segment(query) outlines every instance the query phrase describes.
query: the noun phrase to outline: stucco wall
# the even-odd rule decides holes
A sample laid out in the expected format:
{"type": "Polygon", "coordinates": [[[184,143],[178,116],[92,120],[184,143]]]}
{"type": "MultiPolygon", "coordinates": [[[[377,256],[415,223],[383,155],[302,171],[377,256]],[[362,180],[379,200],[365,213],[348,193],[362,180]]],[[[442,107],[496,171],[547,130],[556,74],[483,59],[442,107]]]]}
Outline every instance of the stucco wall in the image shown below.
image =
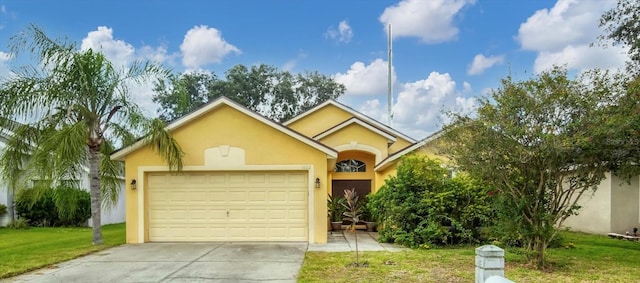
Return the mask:
{"type": "Polygon", "coordinates": [[[287,126],[309,137],[312,137],[354,116],[349,113],[333,105],[329,105],[310,113],[288,125],[287,126]]]}
{"type": "Polygon", "coordinates": [[[391,145],[390,145],[388,149],[389,155],[393,154],[411,145],[412,145],[412,143],[400,137],[396,137],[396,141],[391,145]]]}
{"type": "Polygon", "coordinates": [[[386,180],[392,176],[396,175],[397,172],[396,167],[397,163],[393,165],[388,167],[383,170],[376,172],[375,180],[375,185],[373,189],[372,190],[374,193],[378,191],[384,184],[386,180]]]}
{"type": "Polygon", "coordinates": [[[606,177],[601,183],[594,194],[585,194],[579,202],[582,207],[579,211],[578,215],[571,216],[565,221],[564,225],[575,231],[600,234],[605,234],[611,232],[611,192],[611,174],[606,172],[606,177]]]}
{"type": "Polygon", "coordinates": [[[619,233],[632,232],[634,226],[635,227],[640,228],[639,211],[639,202],[640,196],[639,177],[634,177],[629,182],[613,174],[611,185],[611,232],[619,233]]]}
{"type": "Polygon", "coordinates": [[[352,124],[321,139],[320,142],[326,145],[341,151],[348,149],[355,149],[362,148],[359,150],[366,150],[367,147],[376,149],[368,152],[377,155],[376,160],[379,162],[388,156],[388,139],[358,124],[352,124]]]}

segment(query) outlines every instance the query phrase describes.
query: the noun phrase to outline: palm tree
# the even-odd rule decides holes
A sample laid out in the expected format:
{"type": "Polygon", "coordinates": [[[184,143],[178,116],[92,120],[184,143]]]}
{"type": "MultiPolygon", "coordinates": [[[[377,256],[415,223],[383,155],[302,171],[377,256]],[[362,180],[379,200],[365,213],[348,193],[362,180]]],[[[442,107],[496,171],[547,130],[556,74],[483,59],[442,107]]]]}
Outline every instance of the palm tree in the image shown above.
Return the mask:
{"type": "Polygon", "coordinates": [[[124,146],[133,143],[136,135],[145,134],[145,138],[167,162],[172,170],[181,170],[183,153],[179,145],[164,128],[164,123],[159,120],[146,118],[129,96],[128,85],[139,83],[167,75],[167,71],[160,66],[149,62],[135,62],[123,70],[118,70],[101,53],[90,50],[79,51],[75,43],[50,38],[37,26],[32,25],[24,31],[10,38],[9,44],[12,56],[16,59],[23,52],[28,52],[37,63],[36,67],[28,65],[12,69],[12,73],[0,83],[0,127],[10,129],[12,133],[5,150],[0,157],[0,165],[3,177],[11,183],[13,188],[28,187],[31,180],[39,180],[33,184],[35,190],[44,190],[63,183],[77,187],[84,171],[88,166],[93,226],[93,244],[102,244],[101,221],[101,206],[109,207],[117,202],[118,177],[123,175],[122,163],[110,160],[109,155],[117,146],[124,146]],[[20,123],[11,123],[11,119],[20,123]]]}

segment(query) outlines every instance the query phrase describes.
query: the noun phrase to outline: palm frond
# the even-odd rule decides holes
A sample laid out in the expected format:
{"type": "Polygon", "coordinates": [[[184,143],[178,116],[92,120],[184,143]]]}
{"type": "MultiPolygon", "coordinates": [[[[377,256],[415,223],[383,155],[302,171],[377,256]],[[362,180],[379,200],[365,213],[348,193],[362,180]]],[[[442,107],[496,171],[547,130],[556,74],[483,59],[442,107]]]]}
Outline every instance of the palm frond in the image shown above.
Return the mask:
{"type": "Polygon", "coordinates": [[[100,153],[101,184],[102,202],[102,208],[108,211],[116,205],[118,201],[120,188],[122,181],[122,177],[124,173],[123,163],[115,160],[111,160],[109,154],[115,150],[115,149],[111,143],[107,141],[102,145],[100,153]]]}
{"type": "Polygon", "coordinates": [[[165,123],[159,119],[154,119],[149,122],[148,129],[147,141],[157,153],[161,155],[167,162],[171,171],[181,171],[183,166],[183,161],[184,153],[177,142],[165,127],[165,123]]]}

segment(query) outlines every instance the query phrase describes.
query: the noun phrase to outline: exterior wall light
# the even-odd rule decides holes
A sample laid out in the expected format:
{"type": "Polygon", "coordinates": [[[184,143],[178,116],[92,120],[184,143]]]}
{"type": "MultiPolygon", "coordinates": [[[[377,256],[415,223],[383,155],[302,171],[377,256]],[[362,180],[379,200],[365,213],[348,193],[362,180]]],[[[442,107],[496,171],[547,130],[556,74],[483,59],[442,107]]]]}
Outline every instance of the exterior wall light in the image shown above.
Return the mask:
{"type": "Polygon", "coordinates": [[[137,181],[134,179],[132,179],[130,183],[130,189],[132,190],[136,190],[137,188],[137,181]]]}
{"type": "Polygon", "coordinates": [[[315,188],[320,188],[320,180],[321,179],[317,178],[315,180],[315,188]]]}

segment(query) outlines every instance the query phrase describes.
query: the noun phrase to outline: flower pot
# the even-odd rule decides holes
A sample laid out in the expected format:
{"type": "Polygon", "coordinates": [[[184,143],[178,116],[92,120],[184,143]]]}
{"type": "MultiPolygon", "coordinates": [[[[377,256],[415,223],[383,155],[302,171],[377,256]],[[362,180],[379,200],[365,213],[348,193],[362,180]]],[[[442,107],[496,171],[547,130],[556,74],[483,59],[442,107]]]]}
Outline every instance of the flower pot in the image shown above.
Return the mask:
{"type": "Polygon", "coordinates": [[[338,231],[342,230],[342,222],[331,222],[331,226],[333,231],[338,231]]]}
{"type": "Polygon", "coordinates": [[[365,222],[365,224],[367,232],[374,232],[375,230],[376,223],[374,222],[367,222],[369,221],[365,222]]]}

